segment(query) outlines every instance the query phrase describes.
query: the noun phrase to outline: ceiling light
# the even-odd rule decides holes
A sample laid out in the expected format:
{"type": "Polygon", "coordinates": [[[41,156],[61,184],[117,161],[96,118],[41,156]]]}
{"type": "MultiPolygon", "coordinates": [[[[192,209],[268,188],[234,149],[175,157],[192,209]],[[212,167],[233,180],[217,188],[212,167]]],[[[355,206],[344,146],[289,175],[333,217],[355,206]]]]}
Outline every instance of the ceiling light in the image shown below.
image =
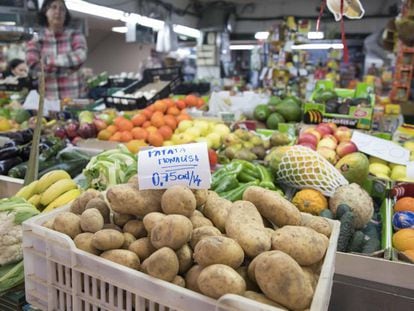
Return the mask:
{"type": "Polygon", "coordinates": [[[255,35],[255,39],[260,40],[267,40],[269,35],[269,32],[263,31],[265,32],[256,32],[255,35]]]}
{"type": "Polygon", "coordinates": [[[316,32],[308,32],[308,36],[307,34],[308,39],[323,39],[324,37],[324,33],[322,32],[318,32],[314,31],[316,32]]]}
{"type": "Polygon", "coordinates": [[[16,24],[16,22],[14,21],[2,21],[1,23],[0,21],[0,25],[11,26],[15,26],[16,24]]]}
{"type": "Polygon", "coordinates": [[[124,26],[119,26],[117,27],[112,27],[112,31],[114,32],[123,33],[127,33],[128,29],[128,27],[124,26]]]}
{"type": "Polygon", "coordinates": [[[104,6],[92,4],[85,1],[77,0],[67,0],[65,3],[69,10],[75,11],[87,14],[89,14],[101,17],[115,20],[119,20],[123,17],[124,13],[123,11],[106,7],[104,6]]]}
{"type": "Polygon", "coordinates": [[[201,32],[198,30],[197,29],[181,25],[179,25],[175,24],[174,26],[173,24],[173,31],[178,34],[188,36],[188,37],[199,38],[201,37],[201,32]]]}
{"type": "Polygon", "coordinates": [[[230,45],[230,50],[250,50],[254,49],[255,46],[253,45],[230,45]]]}
{"type": "Polygon", "coordinates": [[[294,50],[321,50],[332,49],[343,49],[344,47],[342,43],[332,43],[334,44],[326,43],[315,43],[313,44],[308,44],[292,45],[291,49],[294,50]]]}
{"type": "Polygon", "coordinates": [[[138,14],[132,13],[130,14],[126,14],[120,19],[123,21],[129,23],[136,23],[146,27],[152,28],[154,31],[158,31],[162,29],[164,26],[164,21],[155,19],[140,15],[138,14]]]}

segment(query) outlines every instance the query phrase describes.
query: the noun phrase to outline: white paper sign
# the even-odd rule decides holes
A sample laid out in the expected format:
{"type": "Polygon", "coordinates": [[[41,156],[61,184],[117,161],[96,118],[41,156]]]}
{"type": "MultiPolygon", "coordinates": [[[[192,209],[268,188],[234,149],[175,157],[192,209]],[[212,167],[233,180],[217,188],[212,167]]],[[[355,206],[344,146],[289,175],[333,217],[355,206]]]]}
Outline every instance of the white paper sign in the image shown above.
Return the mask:
{"type": "Polygon", "coordinates": [[[140,151],[138,157],[138,169],[139,189],[166,189],[173,185],[184,185],[193,189],[210,189],[211,177],[208,155],[207,143],[194,143],[188,144],[164,147],[154,148],[140,151]]]}
{"type": "Polygon", "coordinates": [[[368,135],[354,130],[353,135],[351,140],[355,143],[358,148],[358,150],[369,155],[377,157],[392,163],[394,163],[402,165],[406,165],[409,161],[410,151],[402,147],[391,141],[386,140],[368,135]]]}
{"type": "Polygon", "coordinates": [[[409,162],[406,167],[406,174],[407,178],[412,179],[414,179],[414,162],[409,162]]]}

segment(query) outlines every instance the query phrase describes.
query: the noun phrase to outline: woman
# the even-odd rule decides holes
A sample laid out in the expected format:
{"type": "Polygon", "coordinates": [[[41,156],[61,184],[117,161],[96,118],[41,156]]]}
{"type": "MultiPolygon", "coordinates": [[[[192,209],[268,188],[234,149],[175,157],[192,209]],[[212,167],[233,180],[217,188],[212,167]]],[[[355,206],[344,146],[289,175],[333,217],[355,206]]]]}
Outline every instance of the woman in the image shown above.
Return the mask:
{"type": "Polygon", "coordinates": [[[5,77],[10,76],[12,76],[18,78],[22,78],[27,77],[28,71],[28,70],[27,66],[23,60],[15,58],[16,59],[13,59],[9,62],[7,71],[6,72],[4,75],[5,77]]]}
{"type": "Polygon", "coordinates": [[[44,63],[46,91],[46,99],[80,98],[85,97],[86,94],[83,80],[79,69],[86,60],[87,52],[87,47],[85,38],[82,33],[76,30],[66,28],[70,21],[71,17],[63,0],[45,0],[41,8],[39,15],[39,24],[45,28],[40,31],[38,37],[30,41],[27,46],[26,57],[26,61],[30,69],[34,74],[38,74],[40,70],[40,60],[44,63]]]}

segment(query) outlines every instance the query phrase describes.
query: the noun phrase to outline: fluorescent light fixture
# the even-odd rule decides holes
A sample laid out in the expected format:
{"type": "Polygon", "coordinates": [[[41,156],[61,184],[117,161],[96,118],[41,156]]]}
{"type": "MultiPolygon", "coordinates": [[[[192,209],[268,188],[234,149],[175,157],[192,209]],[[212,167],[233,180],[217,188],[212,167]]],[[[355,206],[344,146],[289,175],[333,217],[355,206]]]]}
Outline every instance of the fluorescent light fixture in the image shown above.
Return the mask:
{"type": "Polygon", "coordinates": [[[255,39],[260,40],[267,40],[269,35],[269,32],[264,31],[262,32],[256,32],[255,35],[255,39]]]}
{"type": "Polygon", "coordinates": [[[334,44],[326,43],[314,43],[312,44],[306,44],[294,45],[290,48],[293,50],[316,50],[334,49],[343,49],[344,47],[342,43],[332,43],[334,44]]]}
{"type": "Polygon", "coordinates": [[[201,32],[198,30],[197,29],[181,25],[179,25],[175,24],[174,26],[173,24],[173,31],[178,34],[188,36],[186,37],[200,38],[201,36],[201,32]]]}
{"type": "Polygon", "coordinates": [[[155,19],[140,15],[138,14],[132,13],[130,14],[126,14],[120,19],[123,21],[129,23],[137,23],[143,26],[151,28],[155,31],[157,31],[161,30],[164,26],[164,21],[155,19]]]}
{"type": "Polygon", "coordinates": [[[14,21],[2,21],[1,23],[0,21],[0,25],[11,26],[15,26],[16,24],[16,22],[14,21]]]}
{"type": "Polygon", "coordinates": [[[127,33],[128,27],[124,26],[120,26],[116,27],[112,27],[112,31],[114,32],[123,33],[127,33]]]}
{"type": "Polygon", "coordinates": [[[123,17],[124,13],[123,11],[106,7],[104,6],[94,4],[79,0],[67,0],[65,3],[69,10],[75,11],[87,14],[89,14],[101,17],[115,20],[119,20],[123,17]]]}
{"type": "Polygon", "coordinates": [[[308,39],[323,39],[324,37],[324,33],[322,32],[318,32],[314,31],[316,32],[308,32],[308,36],[307,34],[308,39]]]}
{"type": "Polygon", "coordinates": [[[250,50],[254,49],[255,46],[253,45],[230,45],[230,50],[250,50]]]}

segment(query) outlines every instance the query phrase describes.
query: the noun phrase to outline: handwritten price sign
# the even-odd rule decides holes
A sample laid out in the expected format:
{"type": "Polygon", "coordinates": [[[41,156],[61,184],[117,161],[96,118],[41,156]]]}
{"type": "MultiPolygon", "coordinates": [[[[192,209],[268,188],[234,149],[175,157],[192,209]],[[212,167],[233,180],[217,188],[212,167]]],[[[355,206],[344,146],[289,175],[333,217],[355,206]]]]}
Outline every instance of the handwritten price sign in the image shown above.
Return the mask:
{"type": "Polygon", "coordinates": [[[207,143],[195,143],[191,144],[154,148],[140,151],[138,157],[138,176],[140,189],[166,189],[173,185],[184,185],[194,189],[210,189],[211,177],[208,155],[207,143]]]}

